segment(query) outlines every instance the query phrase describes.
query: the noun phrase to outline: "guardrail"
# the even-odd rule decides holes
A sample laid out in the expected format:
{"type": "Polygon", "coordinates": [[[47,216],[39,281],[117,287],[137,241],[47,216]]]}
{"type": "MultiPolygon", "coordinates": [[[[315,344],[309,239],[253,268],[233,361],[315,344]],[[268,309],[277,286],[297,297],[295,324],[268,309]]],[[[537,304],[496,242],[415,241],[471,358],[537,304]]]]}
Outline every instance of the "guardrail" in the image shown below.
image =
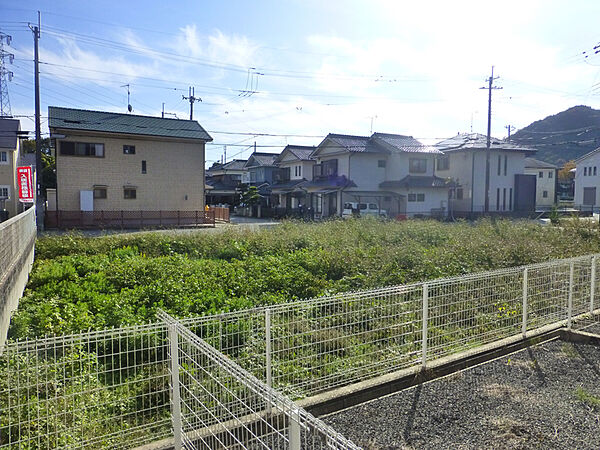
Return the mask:
{"type": "MultiPolygon", "coordinates": [[[[291,399],[304,398],[416,365],[426,368],[431,361],[511,337],[533,335],[540,327],[570,327],[593,315],[598,307],[598,254],[368,291],[355,292],[204,317],[180,319],[168,340],[169,322],[7,344],[5,353],[0,358],[0,410],[4,411],[0,427],[0,449],[16,445],[55,448],[101,446],[125,448],[173,437],[169,408],[169,368],[173,374],[174,331],[177,339],[182,434],[204,428],[203,434],[231,420],[241,421],[238,431],[249,439],[248,431],[242,432],[249,414],[261,423],[263,408],[273,404],[259,396],[276,390],[291,399]],[[231,393],[243,392],[250,404],[238,404],[231,393]],[[241,368],[234,371],[229,362],[241,368]]],[[[278,430],[283,428],[289,438],[289,414],[282,405],[278,430]]],[[[215,431],[213,438],[226,439],[215,431]]],[[[265,429],[263,424],[249,430],[265,429]]]]}

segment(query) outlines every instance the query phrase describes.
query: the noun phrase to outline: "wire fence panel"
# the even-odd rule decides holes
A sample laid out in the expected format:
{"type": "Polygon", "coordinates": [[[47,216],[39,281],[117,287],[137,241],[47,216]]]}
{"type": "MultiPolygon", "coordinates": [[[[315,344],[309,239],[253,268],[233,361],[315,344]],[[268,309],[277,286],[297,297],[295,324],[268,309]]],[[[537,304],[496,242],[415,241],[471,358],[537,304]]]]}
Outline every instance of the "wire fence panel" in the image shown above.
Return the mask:
{"type": "MultiPolygon", "coordinates": [[[[409,367],[428,364],[434,360],[506,338],[531,333],[545,326],[582,328],[597,322],[600,316],[589,313],[599,309],[600,272],[595,255],[586,256],[425,282],[313,299],[203,317],[180,319],[177,323],[177,358],[170,358],[174,351],[167,338],[167,324],[161,323],[61,337],[8,343],[0,362],[0,448],[128,448],[173,437],[170,416],[180,407],[181,426],[196,444],[208,433],[207,442],[219,449],[219,438],[234,446],[236,437],[250,448],[261,448],[260,438],[274,447],[290,445],[290,428],[297,438],[297,423],[290,419],[295,413],[266,399],[256,383],[296,400],[409,367]],[[169,388],[169,367],[177,359],[180,401],[168,401],[175,390],[174,382],[169,388]],[[237,427],[229,427],[230,421],[237,421],[237,427]]],[[[320,440],[323,434],[310,434],[309,429],[300,425],[300,436],[320,440]]]]}
{"type": "Polygon", "coordinates": [[[0,361],[0,448],[130,448],[170,436],[168,374],[164,326],[154,325],[116,329],[70,336],[9,343],[0,361]]]}
{"type": "Polygon", "coordinates": [[[170,333],[171,385],[173,390],[172,403],[174,447],[190,449],[227,449],[231,448],[254,449],[359,449],[353,443],[273,389],[243,369],[179,322],[162,313],[162,317],[168,325],[170,333]]]}

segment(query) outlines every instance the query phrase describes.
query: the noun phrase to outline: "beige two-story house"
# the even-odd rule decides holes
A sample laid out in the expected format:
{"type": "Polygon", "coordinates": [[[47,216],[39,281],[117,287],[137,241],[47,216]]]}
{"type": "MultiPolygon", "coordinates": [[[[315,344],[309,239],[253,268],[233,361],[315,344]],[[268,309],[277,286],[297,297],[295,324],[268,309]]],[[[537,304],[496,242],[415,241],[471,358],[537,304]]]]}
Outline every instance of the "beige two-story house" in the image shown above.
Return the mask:
{"type": "MultiPolygon", "coordinates": [[[[0,118],[0,211],[7,211],[9,216],[4,218],[11,217],[19,213],[22,209],[18,200],[18,193],[16,181],[16,169],[20,162],[20,142],[19,138],[20,126],[19,120],[7,118],[0,118]]],[[[0,220],[7,214],[3,212],[0,216],[0,220]]]]}
{"type": "Polygon", "coordinates": [[[112,212],[116,211],[135,212],[148,212],[147,216],[157,216],[156,212],[171,212],[203,211],[205,204],[204,180],[205,144],[213,138],[195,121],[56,107],[49,107],[49,129],[56,148],[57,191],[56,206],[59,212],[112,212]]]}

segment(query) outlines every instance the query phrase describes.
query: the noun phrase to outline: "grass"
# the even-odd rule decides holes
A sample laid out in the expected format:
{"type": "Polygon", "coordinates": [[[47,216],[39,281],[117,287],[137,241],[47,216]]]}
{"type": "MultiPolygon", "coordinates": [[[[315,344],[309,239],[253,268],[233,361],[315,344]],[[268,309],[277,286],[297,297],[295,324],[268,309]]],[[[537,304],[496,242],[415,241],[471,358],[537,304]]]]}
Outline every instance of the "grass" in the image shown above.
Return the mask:
{"type": "Polygon", "coordinates": [[[88,238],[77,234],[39,239],[36,245],[36,259],[27,289],[11,325],[10,337],[18,338],[67,333],[154,321],[156,309],[162,308],[179,317],[201,315],[320,296],[333,293],[420,281],[591,253],[600,251],[600,241],[597,224],[576,222],[563,227],[542,227],[527,222],[495,221],[447,224],[431,221],[382,222],[373,218],[312,224],[288,222],[277,228],[251,233],[233,230],[218,234],[197,233],[172,235],[153,233],[88,238]]]}
{"type": "Polygon", "coordinates": [[[594,395],[590,393],[582,387],[578,387],[575,392],[576,397],[578,400],[594,410],[600,410],[600,397],[594,395]]]}
{"type": "MultiPolygon", "coordinates": [[[[312,224],[288,222],[277,228],[250,233],[232,230],[219,234],[200,233],[171,235],[156,233],[90,238],[75,234],[39,239],[36,245],[36,261],[24,296],[11,323],[10,337],[25,338],[142,323],[153,320],[159,307],[180,318],[271,304],[351,290],[406,283],[599,252],[600,241],[597,224],[573,222],[561,227],[541,227],[527,222],[491,221],[447,224],[431,221],[384,222],[373,218],[312,224]]],[[[41,354],[31,355],[32,362],[0,358],[0,410],[12,405],[11,422],[24,424],[10,428],[15,440],[26,435],[34,440],[41,434],[63,438],[47,445],[76,445],[81,424],[88,424],[83,437],[114,435],[118,441],[125,430],[140,424],[136,420],[112,421],[113,417],[134,417],[140,406],[130,402],[137,391],[157,395],[143,423],[159,423],[155,430],[148,431],[148,440],[169,432],[162,420],[168,416],[168,399],[160,397],[159,381],[167,378],[162,346],[158,349],[159,363],[147,367],[157,373],[138,373],[133,369],[140,361],[141,347],[116,335],[97,348],[80,349],[47,359],[41,354]],[[48,394],[31,396],[26,383],[8,397],[9,379],[38,380],[48,394]],[[68,412],[64,422],[53,420],[63,398],[73,393],[84,408],[68,412]],[[97,375],[112,372],[119,366],[119,382],[115,384],[97,375]],[[48,423],[28,420],[37,416],[52,418],[48,423]],[[29,373],[27,367],[44,368],[39,374],[29,373]],[[73,376],[64,378],[65,367],[72,367],[73,376]]],[[[297,341],[288,344],[296,354],[273,362],[274,378],[285,392],[296,397],[303,396],[289,380],[306,379],[306,389],[317,389],[322,379],[345,383],[350,369],[358,376],[374,376],[373,362],[382,370],[393,362],[389,355],[410,359],[410,351],[418,347],[419,331],[403,333],[405,340],[396,341],[385,334],[399,324],[374,321],[358,311],[351,321],[354,328],[330,334],[339,316],[329,307],[300,309],[297,316],[272,320],[282,336],[295,332],[297,341]],[[312,349],[327,343],[328,358],[323,358],[312,349]],[[377,352],[372,342],[385,343],[385,352],[377,352]]],[[[250,370],[261,378],[263,372],[264,340],[243,320],[226,326],[226,337],[248,341],[234,344],[242,354],[229,356],[252,362],[250,370]]],[[[469,332],[487,331],[511,325],[520,312],[502,303],[494,314],[482,315],[470,323],[469,332]]],[[[431,328],[429,334],[446,338],[447,349],[468,341],[467,331],[431,328]]],[[[0,445],[8,428],[8,423],[0,420],[0,445]]],[[[477,305],[477,295],[460,299],[477,305]]],[[[405,315],[406,321],[418,321],[418,316],[405,315]]],[[[220,341],[223,335],[207,336],[220,341]]]]}

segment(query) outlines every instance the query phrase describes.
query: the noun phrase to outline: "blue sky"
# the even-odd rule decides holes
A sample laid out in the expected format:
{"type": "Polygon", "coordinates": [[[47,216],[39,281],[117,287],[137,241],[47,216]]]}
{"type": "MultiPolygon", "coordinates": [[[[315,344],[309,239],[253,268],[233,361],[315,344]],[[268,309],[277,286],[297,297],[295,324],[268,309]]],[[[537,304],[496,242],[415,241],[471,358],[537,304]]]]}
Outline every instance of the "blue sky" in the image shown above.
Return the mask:
{"type": "Polygon", "coordinates": [[[160,2],[154,1],[0,1],[0,30],[14,37],[10,50],[15,55],[9,92],[13,115],[22,116],[23,128],[33,130],[33,88],[32,37],[26,22],[37,22],[37,10],[42,11],[42,38],[40,42],[42,115],[45,122],[48,105],[126,112],[128,83],[134,114],[160,115],[163,101],[167,112],[181,118],[189,117],[189,104],[182,97],[191,85],[202,100],[194,105],[194,116],[215,138],[207,151],[207,164],[220,159],[226,144],[228,157],[248,157],[255,140],[260,150],[278,152],[287,143],[315,145],[329,132],[366,135],[373,131],[412,135],[428,143],[466,131],[486,132],[487,94],[482,88],[493,64],[502,90],[494,91],[492,135],[504,138],[507,124],[519,128],[574,105],[585,104],[599,109],[600,55],[585,59],[582,54],[600,41],[596,18],[600,16],[600,1],[453,1],[408,2],[388,0],[354,1],[329,0],[160,2]]]}

